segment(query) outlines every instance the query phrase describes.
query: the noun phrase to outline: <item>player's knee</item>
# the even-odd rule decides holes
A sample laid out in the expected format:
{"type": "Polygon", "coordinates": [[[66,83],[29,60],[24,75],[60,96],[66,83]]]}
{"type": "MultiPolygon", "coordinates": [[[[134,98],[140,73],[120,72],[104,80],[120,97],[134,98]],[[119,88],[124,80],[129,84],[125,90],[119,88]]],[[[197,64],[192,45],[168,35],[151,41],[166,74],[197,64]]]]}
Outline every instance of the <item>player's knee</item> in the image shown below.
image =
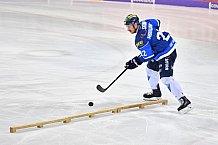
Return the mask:
{"type": "Polygon", "coordinates": [[[146,72],[148,76],[152,76],[151,75],[152,70],[148,68],[146,68],[146,72]]]}
{"type": "Polygon", "coordinates": [[[168,77],[162,77],[161,80],[163,84],[168,85],[173,81],[173,80],[172,76],[168,77]]]}
{"type": "Polygon", "coordinates": [[[147,76],[156,76],[154,77],[159,76],[159,72],[158,72],[147,67],[146,70],[147,76]]]}

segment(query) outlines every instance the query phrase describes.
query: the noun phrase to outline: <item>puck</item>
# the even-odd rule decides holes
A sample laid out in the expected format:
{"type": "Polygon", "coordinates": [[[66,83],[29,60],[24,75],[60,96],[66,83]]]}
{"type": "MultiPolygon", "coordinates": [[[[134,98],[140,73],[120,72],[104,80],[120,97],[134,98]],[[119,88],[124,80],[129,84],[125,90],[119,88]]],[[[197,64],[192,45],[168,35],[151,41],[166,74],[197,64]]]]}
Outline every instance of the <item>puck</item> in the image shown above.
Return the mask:
{"type": "Polygon", "coordinates": [[[89,102],[88,104],[89,106],[93,106],[95,104],[93,102],[89,102]]]}

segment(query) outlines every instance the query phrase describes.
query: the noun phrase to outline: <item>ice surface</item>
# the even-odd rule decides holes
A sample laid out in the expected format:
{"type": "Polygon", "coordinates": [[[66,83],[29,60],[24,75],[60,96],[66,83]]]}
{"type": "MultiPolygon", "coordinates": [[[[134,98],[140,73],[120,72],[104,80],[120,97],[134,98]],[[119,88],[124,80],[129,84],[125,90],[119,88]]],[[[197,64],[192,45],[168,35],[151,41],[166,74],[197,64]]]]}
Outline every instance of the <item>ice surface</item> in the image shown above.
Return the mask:
{"type": "Polygon", "coordinates": [[[218,11],[199,8],[190,8],[154,5],[104,2],[71,0],[0,0],[0,132],[0,145],[217,145],[218,123],[218,76],[218,29],[218,11]],[[161,29],[169,31],[176,39],[178,43],[178,56],[175,66],[175,77],[181,84],[187,97],[193,102],[194,110],[185,115],[178,114],[176,110],[179,105],[177,101],[161,83],[164,98],[169,100],[169,105],[165,106],[159,105],[150,106],[143,109],[133,109],[116,114],[103,114],[91,119],[87,118],[79,119],[67,124],[60,123],[46,126],[42,129],[34,128],[19,130],[13,134],[9,133],[9,127],[64,117],[97,110],[142,102],[142,94],[149,89],[145,71],[145,64],[134,70],[125,72],[117,82],[104,93],[100,93],[95,88],[97,84],[105,87],[123,71],[125,62],[139,53],[134,46],[134,36],[129,34],[123,27],[123,19],[130,13],[136,13],[142,18],[159,18],[161,22],[161,29]],[[92,107],[87,106],[90,100],[96,104],[92,107]]]}

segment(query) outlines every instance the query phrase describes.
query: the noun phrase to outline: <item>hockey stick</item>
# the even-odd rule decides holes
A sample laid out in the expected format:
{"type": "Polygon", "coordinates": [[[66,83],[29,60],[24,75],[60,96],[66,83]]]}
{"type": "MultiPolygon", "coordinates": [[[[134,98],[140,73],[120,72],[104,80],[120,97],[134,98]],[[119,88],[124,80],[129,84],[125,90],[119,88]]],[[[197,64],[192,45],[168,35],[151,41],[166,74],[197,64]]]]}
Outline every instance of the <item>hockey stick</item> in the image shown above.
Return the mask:
{"type": "Polygon", "coordinates": [[[117,80],[127,69],[126,67],[125,71],[124,69],[122,73],[120,73],[120,74],[115,80],[114,79],[112,83],[107,86],[109,87],[104,88],[100,85],[96,85],[98,86],[96,87],[98,91],[103,92],[104,92],[117,80]]]}

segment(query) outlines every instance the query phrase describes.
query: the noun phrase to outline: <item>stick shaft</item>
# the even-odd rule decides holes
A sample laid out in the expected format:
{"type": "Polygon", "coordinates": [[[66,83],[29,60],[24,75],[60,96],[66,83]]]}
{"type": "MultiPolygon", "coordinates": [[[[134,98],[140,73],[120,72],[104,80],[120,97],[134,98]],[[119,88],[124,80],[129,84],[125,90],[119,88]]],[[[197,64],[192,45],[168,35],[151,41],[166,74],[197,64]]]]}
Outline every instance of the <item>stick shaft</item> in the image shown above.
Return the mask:
{"type": "Polygon", "coordinates": [[[117,78],[113,80],[114,81],[110,83],[112,84],[108,84],[110,85],[106,88],[104,89],[107,90],[117,79],[121,76],[122,76],[127,69],[126,67],[126,69],[122,71],[123,72],[118,75],[120,76],[117,76],[117,78]]]}

